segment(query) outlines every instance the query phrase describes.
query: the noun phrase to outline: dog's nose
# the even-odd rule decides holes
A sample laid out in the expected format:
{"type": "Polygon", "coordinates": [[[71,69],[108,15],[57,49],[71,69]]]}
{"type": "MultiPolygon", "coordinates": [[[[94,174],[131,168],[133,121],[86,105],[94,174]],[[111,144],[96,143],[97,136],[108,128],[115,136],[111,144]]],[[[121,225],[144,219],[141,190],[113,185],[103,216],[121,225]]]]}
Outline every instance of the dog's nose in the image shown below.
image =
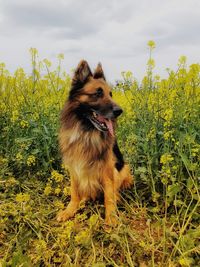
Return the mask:
{"type": "Polygon", "coordinates": [[[113,113],[115,118],[116,118],[120,115],[122,115],[120,114],[124,111],[120,108],[122,107],[120,107],[116,105],[116,106],[113,107],[113,113]]]}

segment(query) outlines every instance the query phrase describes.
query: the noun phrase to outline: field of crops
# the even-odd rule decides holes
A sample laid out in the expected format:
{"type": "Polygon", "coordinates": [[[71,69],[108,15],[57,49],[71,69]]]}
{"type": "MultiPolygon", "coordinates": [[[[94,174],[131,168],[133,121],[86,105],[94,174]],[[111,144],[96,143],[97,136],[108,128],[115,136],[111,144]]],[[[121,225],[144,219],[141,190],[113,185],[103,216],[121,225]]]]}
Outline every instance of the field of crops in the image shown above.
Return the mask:
{"type": "Polygon", "coordinates": [[[54,216],[69,202],[69,178],[62,165],[58,148],[59,114],[70,88],[70,76],[64,72],[61,66],[63,55],[58,55],[58,67],[52,71],[51,63],[46,59],[40,62],[36,49],[31,49],[32,75],[27,74],[22,68],[11,75],[2,62],[0,66],[0,266],[28,266],[89,266],[93,267],[132,266],[200,266],[200,136],[200,64],[187,65],[186,59],[183,55],[177,64],[177,69],[173,71],[168,69],[168,77],[164,79],[154,74],[154,61],[151,54],[155,43],[149,42],[150,57],[147,64],[147,71],[141,83],[137,82],[130,72],[123,72],[121,78],[113,87],[114,99],[123,107],[124,112],[119,120],[117,134],[120,147],[126,159],[130,164],[134,178],[133,188],[122,193],[122,201],[118,204],[119,224],[113,229],[104,229],[104,208],[102,202],[88,203],[82,206],[73,220],[58,224],[54,216]]]}

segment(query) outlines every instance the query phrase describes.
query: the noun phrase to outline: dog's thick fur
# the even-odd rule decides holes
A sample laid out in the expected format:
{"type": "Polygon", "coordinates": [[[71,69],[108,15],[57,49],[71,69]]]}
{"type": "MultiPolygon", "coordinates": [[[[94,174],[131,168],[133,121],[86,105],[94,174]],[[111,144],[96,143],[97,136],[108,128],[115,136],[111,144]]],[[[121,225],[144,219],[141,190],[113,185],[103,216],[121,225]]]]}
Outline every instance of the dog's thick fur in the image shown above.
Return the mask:
{"type": "Polygon", "coordinates": [[[67,207],[64,211],[60,211],[57,216],[57,221],[64,221],[74,216],[79,206],[80,201],[84,201],[90,199],[95,200],[102,191],[104,193],[105,211],[105,219],[107,224],[114,224],[115,218],[116,202],[118,198],[118,193],[120,188],[128,187],[132,184],[132,179],[128,165],[124,163],[123,157],[118,147],[115,135],[116,119],[123,111],[113,100],[111,90],[105,79],[101,64],[98,65],[93,75],[87,62],[82,60],[75,71],[71,87],[68,98],[61,114],[61,127],[59,137],[60,147],[62,154],[64,164],[70,173],[71,179],[71,200],[67,207]]]}

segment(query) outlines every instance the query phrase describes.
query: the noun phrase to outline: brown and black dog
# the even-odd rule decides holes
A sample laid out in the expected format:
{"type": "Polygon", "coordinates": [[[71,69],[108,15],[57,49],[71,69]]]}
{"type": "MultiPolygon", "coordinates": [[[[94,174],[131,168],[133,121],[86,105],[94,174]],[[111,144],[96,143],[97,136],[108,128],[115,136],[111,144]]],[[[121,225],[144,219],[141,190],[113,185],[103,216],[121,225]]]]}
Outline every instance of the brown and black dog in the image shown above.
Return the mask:
{"type": "Polygon", "coordinates": [[[101,64],[99,63],[93,75],[87,62],[82,60],[75,71],[69,95],[61,114],[61,127],[59,137],[60,147],[65,167],[69,170],[71,178],[71,199],[66,209],[58,213],[57,218],[58,221],[64,221],[74,216],[79,207],[80,202],[90,199],[95,200],[102,191],[104,193],[105,213],[105,223],[111,225],[115,222],[116,203],[118,198],[118,193],[121,188],[129,187],[132,182],[132,177],[128,165],[124,163],[123,157],[118,147],[115,135],[116,121],[117,117],[122,113],[122,109],[113,101],[111,89],[105,79],[101,64]]]}

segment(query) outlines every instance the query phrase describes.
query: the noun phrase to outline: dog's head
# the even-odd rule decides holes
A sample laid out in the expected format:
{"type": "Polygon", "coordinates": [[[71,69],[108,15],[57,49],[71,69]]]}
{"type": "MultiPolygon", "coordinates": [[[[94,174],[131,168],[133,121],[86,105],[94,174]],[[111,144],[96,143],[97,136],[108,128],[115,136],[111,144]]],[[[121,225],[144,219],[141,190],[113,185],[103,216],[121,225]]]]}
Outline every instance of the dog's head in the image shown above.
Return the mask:
{"type": "Polygon", "coordinates": [[[102,132],[108,132],[112,137],[114,134],[114,124],[118,116],[122,113],[122,108],[113,101],[112,96],[111,88],[106,81],[102,67],[100,63],[98,65],[93,75],[88,64],[86,61],[82,60],[75,71],[69,96],[69,101],[76,103],[76,107],[75,111],[77,115],[82,122],[86,124],[88,128],[92,129],[96,129],[102,132]]]}

